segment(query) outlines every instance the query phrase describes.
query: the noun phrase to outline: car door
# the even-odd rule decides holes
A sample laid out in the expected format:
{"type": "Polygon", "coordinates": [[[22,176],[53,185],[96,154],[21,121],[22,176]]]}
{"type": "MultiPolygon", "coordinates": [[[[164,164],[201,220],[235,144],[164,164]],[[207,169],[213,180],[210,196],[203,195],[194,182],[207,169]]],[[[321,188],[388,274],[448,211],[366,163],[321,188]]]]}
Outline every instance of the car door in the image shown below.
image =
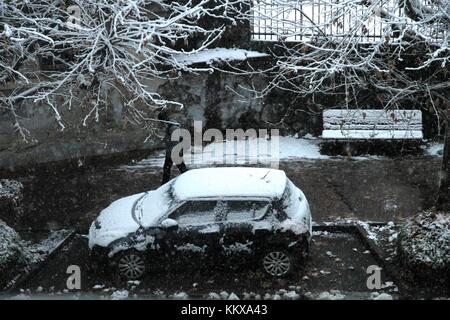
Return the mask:
{"type": "Polygon", "coordinates": [[[259,240],[261,232],[259,230],[270,205],[270,201],[263,199],[236,199],[224,201],[224,205],[227,213],[225,218],[224,225],[223,237],[221,245],[221,251],[222,257],[228,264],[237,270],[242,263],[247,264],[254,263],[257,256],[255,253],[260,245],[259,240]]]}
{"type": "Polygon", "coordinates": [[[167,240],[171,253],[170,261],[173,268],[179,270],[187,267],[192,268],[207,267],[214,258],[218,249],[221,230],[220,222],[216,215],[217,200],[194,200],[183,203],[167,217],[178,222],[178,229],[167,235],[167,240]]]}

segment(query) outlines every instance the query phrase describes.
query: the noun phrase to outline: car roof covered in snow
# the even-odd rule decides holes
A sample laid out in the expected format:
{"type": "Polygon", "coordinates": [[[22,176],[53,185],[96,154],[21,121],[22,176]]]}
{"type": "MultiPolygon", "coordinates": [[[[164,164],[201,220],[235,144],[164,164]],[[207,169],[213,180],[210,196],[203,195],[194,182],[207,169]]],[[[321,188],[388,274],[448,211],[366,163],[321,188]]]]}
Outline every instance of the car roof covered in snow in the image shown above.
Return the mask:
{"type": "Polygon", "coordinates": [[[217,168],[204,168],[187,171],[176,179],[173,186],[173,193],[176,198],[181,201],[196,198],[227,197],[267,197],[272,198],[281,197],[285,189],[287,179],[284,171],[268,168],[234,167],[221,167],[217,168]]]}

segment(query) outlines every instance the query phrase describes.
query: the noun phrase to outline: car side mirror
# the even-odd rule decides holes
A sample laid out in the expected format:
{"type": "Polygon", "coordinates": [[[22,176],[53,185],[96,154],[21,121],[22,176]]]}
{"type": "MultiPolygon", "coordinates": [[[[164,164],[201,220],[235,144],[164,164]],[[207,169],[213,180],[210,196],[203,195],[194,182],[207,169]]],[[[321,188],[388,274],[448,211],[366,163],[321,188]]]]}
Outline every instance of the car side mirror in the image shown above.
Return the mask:
{"type": "Polygon", "coordinates": [[[168,219],[163,220],[161,223],[161,228],[162,228],[166,230],[177,230],[178,228],[178,224],[176,220],[168,218],[168,219]]]}

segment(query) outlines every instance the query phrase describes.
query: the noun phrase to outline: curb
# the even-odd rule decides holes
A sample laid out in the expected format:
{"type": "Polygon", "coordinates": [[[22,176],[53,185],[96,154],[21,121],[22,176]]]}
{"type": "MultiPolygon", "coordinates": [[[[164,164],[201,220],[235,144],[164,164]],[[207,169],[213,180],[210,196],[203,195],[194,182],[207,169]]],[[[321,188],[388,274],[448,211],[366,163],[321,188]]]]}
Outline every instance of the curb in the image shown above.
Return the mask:
{"type": "Polygon", "coordinates": [[[367,231],[362,227],[356,224],[356,228],[358,231],[360,239],[364,242],[376,260],[385,272],[390,275],[390,276],[399,290],[399,296],[402,296],[401,292],[405,292],[407,291],[405,287],[401,276],[397,270],[393,268],[391,264],[386,261],[386,257],[380,249],[378,245],[372,240],[367,236],[367,231]]]}
{"type": "Polygon", "coordinates": [[[76,233],[75,230],[71,230],[71,231],[53,250],[49,252],[44,261],[31,266],[30,270],[25,272],[18,276],[17,280],[12,284],[8,285],[4,288],[4,292],[10,293],[16,289],[24,285],[28,281],[34,277],[37,273],[39,271],[48,264],[49,261],[74,237],[76,233]]]}
{"type": "MultiPolygon", "coordinates": [[[[332,233],[335,232],[350,233],[354,235],[364,244],[376,261],[380,266],[390,277],[399,290],[399,294],[401,297],[401,292],[405,290],[400,276],[397,271],[393,269],[390,263],[386,262],[385,257],[382,251],[376,243],[368,237],[367,231],[361,226],[357,224],[347,224],[343,225],[321,225],[313,226],[313,231],[327,231],[332,233]]],[[[387,223],[380,223],[369,223],[369,225],[374,226],[380,226],[387,225],[387,223]]]]}

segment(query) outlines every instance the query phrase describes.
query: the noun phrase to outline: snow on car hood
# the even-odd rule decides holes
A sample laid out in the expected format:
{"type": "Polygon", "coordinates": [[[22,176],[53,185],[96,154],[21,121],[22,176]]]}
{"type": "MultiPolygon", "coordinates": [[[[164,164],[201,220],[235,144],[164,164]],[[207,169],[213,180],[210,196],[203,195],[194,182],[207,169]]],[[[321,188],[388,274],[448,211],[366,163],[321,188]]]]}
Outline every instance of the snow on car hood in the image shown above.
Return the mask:
{"type": "Polygon", "coordinates": [[[139,227],[139,223],[132,217],[132,210],[136,202],[147,194],[145,193],[140,193],[128,197],[122,198],[112,203],[106,208],[102,210],[100,214],[92,224],[89,231],[89,247],[91,248],[95,245],[97,245],[105,247],[113,241],[125,236],[131,232],[136,231],[139,227]]]}
{"type": "Polygon", "coordinates": [[[139,227],[147,228],[157,226],[159,221],[174,203],[170,195],[171,181],[157,189],[152,191],[137,194],[117,200],[112,203],[101,212],[97,219],[92,224],[89,231],[89,247],[91,248],[95,245],[106,247],[112,242],[126,236],[130,233],[137,231],[139,227]]]}
{"type": "Polygon", "coordinates": [[[142,227],[146,228],[150,227],[157,226],[160,220],[166,213],[170,211],[172,207],[176,206],[177,204],[172,194],[172,188],[174,181],[174,179],[155,190],[148,193],[143,197],[139,200],[135,206],[134,212],[135,218],[139,223],[142,227]]]}

